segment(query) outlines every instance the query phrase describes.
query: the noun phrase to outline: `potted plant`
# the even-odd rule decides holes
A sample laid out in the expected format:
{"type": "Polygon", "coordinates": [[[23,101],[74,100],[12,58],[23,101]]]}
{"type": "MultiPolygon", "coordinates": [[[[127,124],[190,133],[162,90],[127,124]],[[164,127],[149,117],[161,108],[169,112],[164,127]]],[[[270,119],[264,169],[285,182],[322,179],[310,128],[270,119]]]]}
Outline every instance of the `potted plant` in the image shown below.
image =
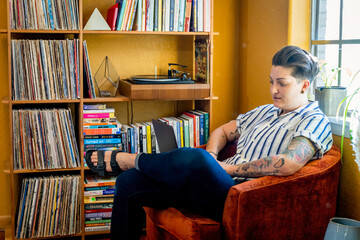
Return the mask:
{"type": "MultiPolygon", "coordinates": [[[[358,77],[360,73],[360,68],[353,74],[351,74],[351,81],[350,79],[349,87],[353,86],[353,92],[347,96],[342,99],[337,108],[336,116],[343,116],[342,132],[341,139],[341,155],[343,152],[343,142],[345,133],[346,119],[349,112],[348,110],[349,106],[353,99],[360,91],[360,85],[356,84],[354,88],[354,80],[358,77]],[[348,100],[347,102],[346,104],[346,100],[348,100]]],[[[351,143],[353,147],[355,154],[355,160],[360,168],[360,103],[358,103],[355,109],[352,110],[349,130],[351,143]]]]}
{"type": "MultiPolygon", "coordinates": [[[[315,88],[315,100],[319,102],[319,108],[328,116],[336,116],[337,107],[342,100],[347,96],[347,91],[345,87],[337,86],[333,86],[337,79],[338,75],[342,68],[335,68],[328,70],[326,61],[325,62],[320,63],[320,74],[317,76],[324,82],[324,86],[315,88]]],[[[344,109],[343,105],[339,111],[341,117],[344,109]]]]}

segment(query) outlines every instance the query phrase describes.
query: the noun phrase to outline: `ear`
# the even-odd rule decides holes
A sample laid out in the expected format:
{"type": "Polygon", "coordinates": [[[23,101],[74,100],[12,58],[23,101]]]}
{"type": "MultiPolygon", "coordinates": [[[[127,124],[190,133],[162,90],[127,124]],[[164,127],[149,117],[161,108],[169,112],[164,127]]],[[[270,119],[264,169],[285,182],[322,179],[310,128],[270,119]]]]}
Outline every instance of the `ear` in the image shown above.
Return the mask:
{"type": "Polygon", "coordinates": [[[310,86],[310,81],[306,79],[305,80],[304,79],[302,83],[303,85],[303,90],[306,91],[310,86]]]}

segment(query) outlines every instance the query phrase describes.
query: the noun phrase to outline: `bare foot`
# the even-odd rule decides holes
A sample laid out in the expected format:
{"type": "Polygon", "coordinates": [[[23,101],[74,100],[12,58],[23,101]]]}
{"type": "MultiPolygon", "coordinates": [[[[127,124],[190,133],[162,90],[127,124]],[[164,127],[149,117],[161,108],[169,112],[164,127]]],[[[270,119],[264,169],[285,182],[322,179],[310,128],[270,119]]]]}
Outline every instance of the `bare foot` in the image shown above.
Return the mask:
{"type": "MultiPolygon", "coordinates": [[[[132,154],[123,152],[118,152],[116,156],[116,161],[118,164],[120,168],[120,169],[124,171],[135,167],[135,160],[136,154],[132,154]]],[[[105,151],[104,155],[105,169],[108,172],[112,172],[112,169],[110,163],[111,159],[111,155],[112,151],[105,151]]],[[[91,161],[96,167],[98,160],[97,151],[94,151],[91,156],[91,161]]]]}

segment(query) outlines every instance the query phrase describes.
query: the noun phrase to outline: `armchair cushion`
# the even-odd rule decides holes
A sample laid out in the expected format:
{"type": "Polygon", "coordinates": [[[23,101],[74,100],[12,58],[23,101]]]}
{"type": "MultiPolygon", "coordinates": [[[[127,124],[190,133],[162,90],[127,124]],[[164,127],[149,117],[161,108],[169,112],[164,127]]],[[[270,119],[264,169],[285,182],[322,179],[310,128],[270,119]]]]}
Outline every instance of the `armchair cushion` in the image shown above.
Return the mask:
{"type": "Polygon", "coordinates": [[[169,240],[174,239],[191,240],[200,239],[213,240],[220,239],[220,223],[208,218],[203,217],[199,215],[193,214],[184,210],[181,211],[171,207],[167,209],[160,210],[148,207],[144,207],[146,213],[147,239],[154,239],[169,240]]]}

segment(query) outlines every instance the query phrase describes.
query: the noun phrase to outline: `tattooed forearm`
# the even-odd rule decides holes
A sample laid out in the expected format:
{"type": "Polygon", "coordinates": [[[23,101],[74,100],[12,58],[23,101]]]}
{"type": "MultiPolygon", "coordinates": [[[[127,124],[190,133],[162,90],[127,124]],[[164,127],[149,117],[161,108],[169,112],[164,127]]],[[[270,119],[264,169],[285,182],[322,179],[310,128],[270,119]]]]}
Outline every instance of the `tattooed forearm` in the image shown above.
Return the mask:
{"type": "Polygon", "coordinates": [[[244,163],[237,165],[237,169],[235,171],[234,176],[245,177],[265,176],[266,175],[275,175],[279,172],[278,168],[282,167],[284,165],[285,161],[283,158],[279,158],[276,156],[272,157],[266,157],[252,162],[244,163]]]}
{"type": "Polygon", "coordinates": [[[244,163],[234,166],[233,170],[227,172],[231,175],[241,177],[258,177],[268,175],[289,175],[297,171],[304,165],[314,156],[315,152],[315,148],[311,141],[306,138],[302,137],[295,137],[291,142],[285,151],[279,155],[271,156],[249,162],[244,163]]]}

